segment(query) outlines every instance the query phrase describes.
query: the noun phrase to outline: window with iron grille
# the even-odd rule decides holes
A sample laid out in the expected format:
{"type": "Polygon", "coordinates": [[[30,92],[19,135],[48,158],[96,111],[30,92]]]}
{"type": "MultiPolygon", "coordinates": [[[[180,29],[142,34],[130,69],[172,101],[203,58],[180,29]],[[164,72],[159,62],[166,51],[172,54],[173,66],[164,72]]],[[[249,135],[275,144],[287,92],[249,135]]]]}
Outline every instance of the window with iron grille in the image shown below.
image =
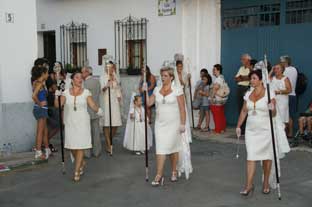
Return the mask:
{"type": "Polygon", "coordinates": [[[312,22],[312,0],[287,0],[286,7],[286,24],[298,24],[312,22]]]}
{"type": "Polygon", "coordinates": [[[60,50],[61,57],[61,61],[64,67],[68,72],[72,72],[76,70],[79,70],[84,66],[88,64],[87,55],[87,26],[84,22],[80,24],[72,22],[68,24],[60,26],[60,44],[61,52],[60,50]]]}
{"type": "Polygon", "coordinates": [[[147,24],[148,20],[145,18],[138,19],[134,17],[130,16],[120,20],[115,20],[115,58],[121,71],[127,71],[128,74],[139,74],[141,69],[143,65],[147,63],[147,24]]]}
{"type": "Polygon", "coordinates": [[[266,4],[254,6],[235,8],[228,9],[224,9],[222,13],[223,29],[227,29],[244,28],[248,27],[267,26],[279,25],[280,23],[280,3],[275,3],[273,4],[266,4]]]}

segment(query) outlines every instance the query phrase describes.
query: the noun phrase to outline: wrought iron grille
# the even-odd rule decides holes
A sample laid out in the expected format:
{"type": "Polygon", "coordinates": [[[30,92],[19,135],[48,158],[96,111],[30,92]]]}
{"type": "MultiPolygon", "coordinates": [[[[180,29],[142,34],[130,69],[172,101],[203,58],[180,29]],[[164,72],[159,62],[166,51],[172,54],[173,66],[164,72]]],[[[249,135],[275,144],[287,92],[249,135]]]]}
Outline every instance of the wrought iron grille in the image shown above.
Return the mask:
{"type": "Polygon", "coordinates": [[[147,63],[147,26],[148,20],[145,18],[138,19],[131,16],[131,15],[121,20],[116,20],[114,25],[115,35],[115,58],[121,71],[126,70],[128,74],[138,74],[144,63],[147,63]]]}
{"type": "Polygon", "coordinates": [[[76,70],[79,70],[84,66],[88,64],[87,53],[87,26],[84,22],[80,24],[72,22],[68,24],[60,26],[60,49],[61,61],[64,67],[68,72],[72,72],[76,70]]]}
{"type": "Polygon", "coordinates": [[[244,28],[262,26],[273,26],[280,25],[280,3],[274,3],[270,4],[265,4],[245,7],[226,9],[224,9],[222,14],[223,28],[225,30],[229,29],[244,28]]]}
{"type": "Polygon", "coordinates": [[[312,21],[312,0],[287,0],[286,9],[286,24],[292,24],[311,23],[312,21]]]}

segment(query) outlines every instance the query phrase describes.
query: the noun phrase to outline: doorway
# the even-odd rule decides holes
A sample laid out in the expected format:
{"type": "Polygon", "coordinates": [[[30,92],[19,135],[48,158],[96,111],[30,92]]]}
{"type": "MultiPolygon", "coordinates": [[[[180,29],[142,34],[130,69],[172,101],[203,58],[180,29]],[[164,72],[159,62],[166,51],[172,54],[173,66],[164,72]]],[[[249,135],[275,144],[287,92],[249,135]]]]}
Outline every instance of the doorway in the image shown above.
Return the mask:
{"type": "Polygon", "coordinates": [[[55,35],[55,31],[46,31],[48,32],[43,32],[43,56],[49,60],[51,66],[52,65],[55,63],[56,59],[56,50],[55,35]]]}

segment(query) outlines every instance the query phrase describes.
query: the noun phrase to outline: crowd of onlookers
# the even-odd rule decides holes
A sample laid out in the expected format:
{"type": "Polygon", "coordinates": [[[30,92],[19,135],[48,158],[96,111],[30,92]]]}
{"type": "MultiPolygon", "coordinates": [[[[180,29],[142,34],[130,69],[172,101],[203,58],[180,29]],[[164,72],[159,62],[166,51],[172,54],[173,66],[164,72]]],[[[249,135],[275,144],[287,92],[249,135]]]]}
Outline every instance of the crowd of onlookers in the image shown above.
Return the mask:
{"type": "MultiPolygon", "coordinates": [[[[52,152],[56,152],[58,150],[50,143],[50,139],[60,131],[60,115],[59,110],[54,106],[55,92],[58,88],[56,74],[46,58],[38,58],[34,63],[31,73],[31,82],[33,90],[33,99],[34,103],[33,114],[37,121],[36,143],[34,147],[36,158],[43,158],[48,159],[52,152]]],[[[223,133],[226,129],[225,105],[229,95],[230,89],[225,80],[223,73],[223,67],[219,64],[214,64],[211,76],[206,68],[200,69],[200,80],[196,82],[192,101],[193,110],[199,110],[199,120],[196,129],[206,132],[210,131],[210,121],[213,117],[215,133],[223,133]],[[205,121],[204,128],[202,126],[205,121]]],[[[298,71],[292,64],[289,56],[282,56],[279,63],[272,67],[268,63],[269,76],[271,85],[276,95],[277,110],[281,119],[285,124],[286,133],[289,138],[295,135],[293,131],[295,118],[297,113],[297,102],[298,98],[296,91],[298,75],[298,71]]],[[[241,55],[241,66],[236,74],[234,78],[237,84],[236,93],[238,112],[240,112],[244,102],[244,96],[250,88],[250,74],[255,68],[257,61],[247,54],[241,55]]],[[[311,116],[312,110],[312,102],[310,102],[306,110],[298,110],[302,112],[298,121],[299,127],[299,131],[295,137],[311,137],[312,120],[311,116]]],[[[146,78],[148,86],[148,96],[152,95],[157,82],[155,76],[151,73],[150,69],[146,66],[146,78]]],[[[61,63],[57,62],[61,68],[58,78],[62,85],[69,89],[71,81],[66,72],[62,67],[61,63]]],[[[83,73],[88,73],[87,76],[92,75],[92,68],[85,66],[83,73]]],[[[143,76],[144,70],[142,68],[142,75],[138,91],[142,94],[143,76]]],[[[150,123],[152,119],[150,106],[147,110],[147,113],[150,123]]],[[[177,70],[183,70],[183,63],[177,62],[177,70]],[[179,69],[181,64],[182,69],[179,69]]],[[[187,84],[187,77],[184,81],[182,75],[179,79],[182,84],[187,84]]],[[[245,131],[245,122],[241,127],[243,135],[245,131]]]]}
{"type": "MultiPolygon", "coordinates": [[[[290,56],[281,56],[279,62],[273,66],[268,61],[267,66],[270,84],[276,96],[277,109],[280,117],[285,126],[286,133],[288,138],[311,137],[311,108],[312,102],[309,103],[309,107],[302,113],[301,113],[298,121],[299,125],[299,133],[294,133],[294,122],[297,116],[297,112],[303,110],[297,110],[298,95],[296,92],[301,83],[297,82],[298,78],[298,71],[292,64],[290,56]]],[[[199,129],[203,131],[210,131],[209,127],[210,119],[210,110],[215,124],[215,133],[224,133],[226,126],[226,122],[224,114],[224,105],[227,100],[229,92],[230,92],[222,74],[222,67],[219,63],[213,66],[212,74],[214,77],[209,74],[207,69],[203,68],[200,72],[201,80],[198,81],[195,86],[195,91],[193,99],[193,109],[199,109],[199,119],[197,127],[194,129],[199,129]],[[203,129],[202,126],[205,119],[206,124],[203,129]]],[[[241,66],[236,74],[234,78],[237,84],[236,90],[237,106],[238,106],[237,111],[240,112],[244,103],[244,97],[247,91],[251,90],[250,83],[250,73],[256,69],[257,60],[252,58],[249,54],[243,54],[241,57],[241,66]]],[[[241,127],[242,129],[242,133],[244,136],[246,122],[245,120],[241,127]]],[[[304,92],[301,90],[300,94],[304,92]]]]}

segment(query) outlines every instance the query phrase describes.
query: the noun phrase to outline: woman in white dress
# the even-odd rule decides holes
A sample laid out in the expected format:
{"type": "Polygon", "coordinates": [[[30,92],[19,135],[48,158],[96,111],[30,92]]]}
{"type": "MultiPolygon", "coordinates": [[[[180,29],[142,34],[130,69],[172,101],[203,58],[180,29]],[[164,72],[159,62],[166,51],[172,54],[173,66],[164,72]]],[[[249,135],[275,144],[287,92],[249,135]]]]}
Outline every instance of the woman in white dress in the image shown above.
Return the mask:
{"type": "Polygon", "coordinates": [[[82,87],[83,81],[82,76],[80,72],[76,72],[71,75],[72,82],[72,86],[70,89],[66,89],[62,94],[58,89],[55,93],[55,107],[59,107],[58,98],[61,94],[61,106],[64,106],[64,114],[65,136],[65,148],[70,150],[75,159],[75,166],[74,181],[79,181],[86,163],[84,159],[84,150],[92,148],[91,139],[90,118],[89,114],[87,110],[88,106],[100,116],[103,114],[102,109],[97,106],[93,100],[91,94],[89,90],[82,87]]]}
{"type": "Polygon", "coordinates": [[[289,103],[288,105],[289,99],[288,94],[292,91],[291,84],[289,80],[286,76],[283,75],[284,69],[284,67],[280,64],[274,66],[273,69],[275,76],[274,75],[271,81],[272,88],[275,92],[276,96],[276,105],[277,111],[280,117],[285,124],[289,122],[289,103]]]}
{"type": "Polygon", "coordinates": [[[100,101],[101,106],[104,110],[104,116],[100,120],[100,126],[104,127],[104,134],[106,142],[106,152],[110,154],[111,150],[110,129],[109,105],[109,100],[108,89],[110,86],[111,111],[112,135],[112,139],[115,135],[118,127],[122,126],[120,106],[121,101],[122,97],[121,89],[116,73],[116,66],[111,62],[107,66],[104,71],[104,76],[100,77],[100,82],[102,90],[100,101]]]}
{"type": "MultiPolygon", "coordinates": [[[[266,194],[270,193],[270,186],[269,181],[272,164],[273,152],[271,130],[269,112],[269,108],[271,109],[274,117],[276,116],[276,107],[275,93],[271,91],[271,103],[268,103],[268,96],[267,91],[262,82],[262,74],[261,70],[254,70],[249,75],[250,79],[250,83],[253,88],[252,90],[247,92],[244,98],[244,104],[239,117],[236,130],[237,136],[240,136],[241,132],[241,127],[248,113],[245,134],[245,140],[247,152],[247,181],[244,190],[240,192],[241,195],[248,196],[250,192],[253,192],[254,188],[253,182],[256,169],[256,161],[262,161],[263,165],[263,187],[262,192],[266,194]]],[[[279,145],[284,144],[280,152],[288,152],[289,148],[288,144],[283,141],[279,143],[279,145]]],[[[275,129],[280,133],[284,133],[283,137],[280,136],[280,139],[286,140],[286,135],[284,131],[277,127],[275,129]]]]}
{"type": "MultiPolygon", "coordinates": [[[[150,106],[156,104],[155,136],[156,148],[157,173],[153,182],[152,181],[152,186],[156,186],[163,185],[164,181],[163,173],[166,155],[170,155],[171,165],[172,170],[171,181],[173,182],[177,181],[178,172],[177,171],[177,165],[179,157],[179,152],[182,148],[182,138],[181,134],[185,132],[186,116],[185,106],[185,102],[183,92],[180,88],[172,87],[172,82],[174,79],[174,70],[169,67],[163,67],[160,72],[161,74],[162,86],[157,86],[154,90],[153,96],[147,97],[147,104],[150,106]]],[[[144,88],[146,91],[146,84],[144,88]]]]}
{"type": "Polygon", "coordinates": [[[180,87],[183,92],[185,97],[186,117],[186,124],[187,138],[190,143],[192,142],[192,135],[191,131],[192,119],[191,96],[190,98],[189,87],[190,87],[189,82],[191,75],[186,73],[187,72],[183,71],[183,64],[182,60],[177,60],[176,63],[176,65],[175,76],[179,77],[177,78],[173,81],[175,87],[180,87]]]}

